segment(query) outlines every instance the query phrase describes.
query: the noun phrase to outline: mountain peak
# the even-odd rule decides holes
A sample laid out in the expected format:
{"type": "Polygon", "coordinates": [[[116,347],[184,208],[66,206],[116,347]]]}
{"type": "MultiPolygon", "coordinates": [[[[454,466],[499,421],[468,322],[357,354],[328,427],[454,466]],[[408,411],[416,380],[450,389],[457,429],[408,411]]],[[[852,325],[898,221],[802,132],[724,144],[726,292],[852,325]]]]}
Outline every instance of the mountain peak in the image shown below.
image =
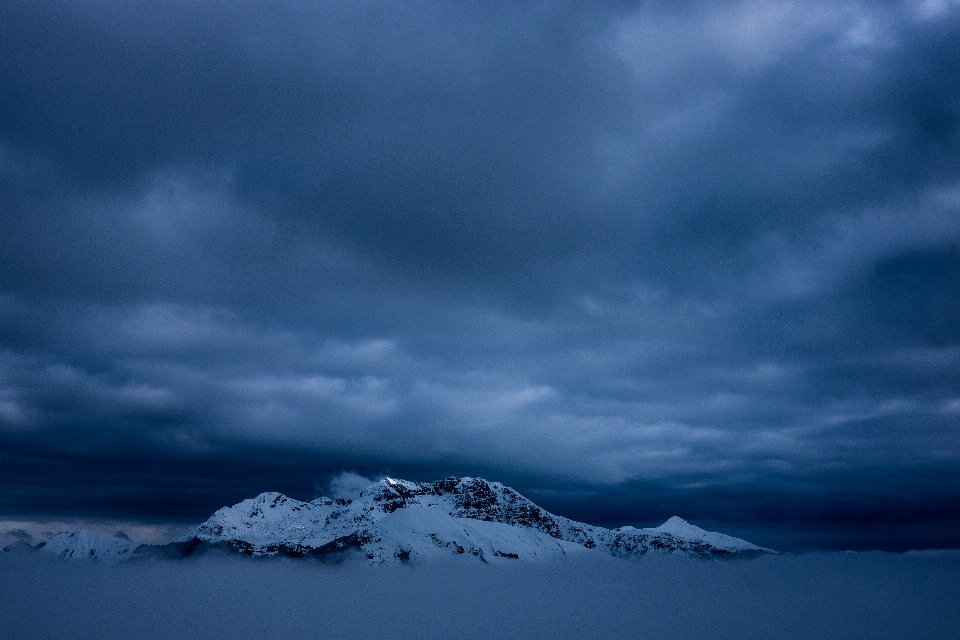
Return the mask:
{"type": "Polygon", "coordinates": [[[649,530],[659,531],[668,533],[691,534],[697,535],[707,532],[696,526],[677,516],[672,516],[661,525],[649,530]]]}
{"type": "Polygon", "coordinates": [[[66,559],[85,559],[109,562],[118,562],[133,556],[135,550],[142,544],[127,539],[106,537],[86,529],[82,529],[75,532],[56,534],[40,545],[39,549],[43,552],[50,553],[66,559]]]}
{"type": "Polygon", "coordinates": [[[316,555],[352,548],[362,549],[371,563],[380,564],[446,555],[467,553],[487,563],[493,559],[543,559],[583,551],[603,551],[619,557],[639,557],[650,551],[709,557],[759,553],[770,551],[724,534],[708,532],[676,516],[654,529],[623,528],[613,531],[563,518],[547,512],[511,488],[475,477],[450,477],[433,482],[415,482],[386,476],[363,490],[355,501],[322,497],[306,504],[275,493],[267,493],[220,510],[197,528],[192,537],[202,542],[234,544],[252,555],[316,555]]]}
{"type": "Polygon", "coordinates": [[[575,521],[549,513],[508,486],[480,478],[450,477],[433,482],[417,482],[385,477],[364,489],[356,500],[321,497],[305,503],[276,492],[266,492],[221,509],[178,542],[160,547],[104,537],[87,530],[53,536],[43,548],[62,557],[117,561],[136,556],[184,557],[213,548],[256,556],[322,557],[354,551],[372,564],[420,563],[454,556],[484,563],[558,560],[572,554],[607,554],[621,558],[637,558],[649,553],[665,553],[707,558],[737,556],[771,552],[738,538],[701,529],[676,516],[653,529],[622,528],[611,530],[575,521]]]}

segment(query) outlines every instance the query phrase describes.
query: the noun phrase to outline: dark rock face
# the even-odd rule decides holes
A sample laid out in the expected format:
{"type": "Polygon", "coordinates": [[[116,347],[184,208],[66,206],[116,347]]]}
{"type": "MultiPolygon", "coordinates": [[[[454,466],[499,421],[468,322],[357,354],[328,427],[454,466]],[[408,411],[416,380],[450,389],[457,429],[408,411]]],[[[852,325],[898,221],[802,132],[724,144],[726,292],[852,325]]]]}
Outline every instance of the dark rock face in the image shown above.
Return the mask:
{"type": "Polygon", "coordinates": [[[211,542],[194,537],[188,540],[169,543],[164,545],[151,545],[147,544],[141,545],[134,551],[133,558],[146,559],[181,559],[211,555],[253,555],[253,546],[241,540],[232,540],[224,542],[211,542]]]}
{"type": "Polygon", "coordinates": [[[449,478],[442,482],[447,486],[452,485],[450,493],[456,496],[455,504],[458,510],[454,516],[532,528],[558,539],[562,538],[558,522],[550,514],[505,486],[498,492],[487,482],[481,479],[472,479],[468,482],[461,482],[455,478],[449,478]]]}
{"type": "Polygon", "coordinates": [[[387,514],[406,506],[414,499],[430,495],[440,496],[449,495],[454,496],[456,509],[450,516],[533,528],[560,540],[562,536],[557,520],[550,514],[508,487],[496,488],[485,480],[473,478],[466,481],[453,477],[431,483],[416,483],[414,490],[402,485],[381,486],[373,499],[387,514]]]}
{"type": "Polygon", "coordinates": [[[372,540],[368,533],[358,531],[315,548],[308,553],[313,557],[320,557],[347,551],[350,549],[359,549],[372,540]]]}
{"type": "Polygon", "coordinates": [[[188,540],[169,543],[164,545],[141,545],[135,550],[131,559],[135,560],[162,559],[177,560],[207,556],[225,555],[229,556],[307,558],[336,562],[343,560],[349,553],[361,550],[362,545],[370,541],[368,537],[355,533],[318,547],[308,547],[297,545],[268,545],[265,550],[256,549],[253,545],[240,540],[231,540],[223,542],[211,542],[195,537],[188,540]]]}

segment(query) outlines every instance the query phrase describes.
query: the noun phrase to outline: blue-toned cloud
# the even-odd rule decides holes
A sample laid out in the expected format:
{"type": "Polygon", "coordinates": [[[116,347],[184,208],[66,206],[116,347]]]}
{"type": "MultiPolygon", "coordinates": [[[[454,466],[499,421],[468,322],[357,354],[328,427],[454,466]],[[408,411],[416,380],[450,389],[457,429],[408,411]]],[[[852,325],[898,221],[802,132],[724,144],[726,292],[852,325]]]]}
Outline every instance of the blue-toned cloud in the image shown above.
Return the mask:
{"type": "Polygon", "coordinates": [[[643,520],[669,500],[711,519],[826,527],[848,513],[852,527],[883,520],[875,504],[891,504],[885,524],[926,522],[939,532],[958,515],[944,505],[957,498],[960,306],[960,7],[954,2],[804,2],[749,0],[714,3],[399,3],[136,3],[89,0],[77,3],[7,2],[0,11],[0,383],[0,508],[18,514],[54,509],[120,517],[194,517],[249,492],[278,488],[304,498],[346,468],[368,477],[384,471],[426,479],[442,474],[487,475],[551,497],[553,509],[608,520],[643,520]],[[591,499],[609,493],[608,515],[591,511],[591,499]]]}

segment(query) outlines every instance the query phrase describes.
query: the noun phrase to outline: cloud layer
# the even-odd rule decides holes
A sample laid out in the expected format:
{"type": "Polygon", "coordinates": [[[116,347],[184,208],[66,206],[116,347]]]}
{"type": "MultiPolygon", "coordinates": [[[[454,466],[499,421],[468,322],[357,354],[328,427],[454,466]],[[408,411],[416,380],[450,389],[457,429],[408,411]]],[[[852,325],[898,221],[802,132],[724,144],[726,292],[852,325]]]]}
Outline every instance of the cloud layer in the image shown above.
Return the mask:
{"type": "Polygon", "coordinates": [[[277,488],[304,496],[346,468],[370,476],[388,470],[427,480],[441,474],[485,475],[515,484],[570,517],[652,523],[672,514],[756,526],[911,529],[921,545],[960,545],[942,532],[960,520],[960,438],[960,6],[954,2],[852,2],[592,3],[354,2],[121,3],[91,0],[66,3],[7,2],[0,11],[0,455],[0,509],[19,514],[53,509],[129,518],[195,517],[245,493],[277,488]],[[601,513],[591,507],[599,496],[616,503],[601,513]]]}

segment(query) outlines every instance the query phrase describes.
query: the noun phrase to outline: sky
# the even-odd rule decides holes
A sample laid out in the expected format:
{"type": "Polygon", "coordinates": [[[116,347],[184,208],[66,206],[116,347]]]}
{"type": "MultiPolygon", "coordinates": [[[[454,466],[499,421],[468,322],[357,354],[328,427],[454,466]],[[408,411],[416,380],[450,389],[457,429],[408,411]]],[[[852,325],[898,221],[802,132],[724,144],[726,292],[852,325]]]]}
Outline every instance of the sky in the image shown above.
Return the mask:
{"type": "Polygon", "coordinates": [[[48,523],[81,521],[132,532],[195,525],[220,507],[271,489],[307,501],[354,479],[390,475],[424,481],[455,475],[502,481],[556,514],[604,526],[653,526],[673,515],[777,549],[960,548],[960,3],[955,0],[634,2],[497,1],[93,0],[0,2],[0,535],[35,541],[48,523]]]}

